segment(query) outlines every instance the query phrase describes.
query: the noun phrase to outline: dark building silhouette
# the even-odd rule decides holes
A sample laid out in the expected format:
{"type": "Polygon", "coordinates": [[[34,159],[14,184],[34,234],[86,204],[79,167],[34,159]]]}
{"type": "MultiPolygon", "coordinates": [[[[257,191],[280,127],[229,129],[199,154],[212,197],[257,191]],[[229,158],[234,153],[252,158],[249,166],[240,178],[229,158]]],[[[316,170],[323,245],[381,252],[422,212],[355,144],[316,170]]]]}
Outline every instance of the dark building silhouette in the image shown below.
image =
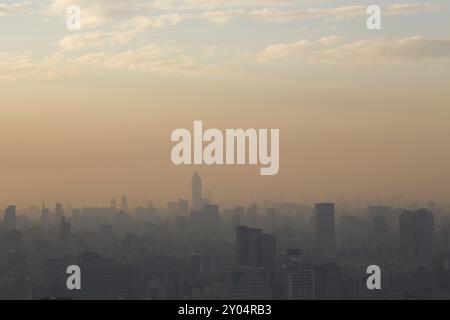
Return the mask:
{"type": "Polygon", "coordinates": [[[49,227],[51,223],[51,214],[49,209],[45,207],[45,206],[44,202],[42,205],[41,214],[41,223],[43,227],[49,227]]]}
{"type": "Polygon", "coordinates": [[[126,196],[124,194],[121,199],[121,204],[120,209],[123,211],[127,212],[128,210],[128,200],[126,196]]]}
{"type": "Polygon", "coordinates": [[[195,172],[192,178],[192,210],[195,210],[200,211],[202,208],[202,201],[203,203],[202,196],[202,182],[200,177],[197,172],[195,172]]]}
{"type": "Polygon", "coordinates": [[[249,228],[245,226],[239,226],[236,228],[237,246],[237,263],[242,266],[253,266],[258,267],[273,268],[275,259],[276,249],[276,237],[273,235],[263,233],[261,229],[249,228]]]}
{"type": "Polygon", "coordinates": [[[288,250],[287,254],[283,256],[284,260],[278,271],[280,277],[282,293],[281,298],[287,300],[315,300],[315,274],[313,265],[308,258],[302,256],[298,250],[288,250]]]}
{"type": "Polygon", "coordinates": [[[329,257],[333,256],[336,250],[335,222],[335,205],[332,203],[319,203],[315,205],[315,240],[317,253],[322,257],[329,257]]]}
{"type": "Polygon", "coordinates": [[[100,255],[93,252],[86,252],[79,256],[79,265],[82,270],[81,285],[82,289],[74,293],[76,297],[87,300],[96,299],[111,299],[115,300],[122,299],[136,299],[142,291],[140,278],[138,274],[134,268],[126,264],[115,261],[102,258],[100,255]]]}
{"type": "Polygon", "coordinates": [[[13,205],[11,205],[6,208],[4,212],[4,226],[6,230],[14,230],[16,227],[16,207],[13,205]]]}
{"type": "Polygon", "coordinates": [[[272,298],[272,294],[270,284],[271,276],[267,269],[254,267],[236,267],[228,274],[228,285],[227,296],[226,298],[234,300],[268,300],[272,298]]]}
{"type": "Polygon", "coordinates": [[[319,265],[315,267],[315,298],[318,300],[335,300],[339,299],[341,295],[342,275],[342,270],[337,264],[333,263],[325,263],[319,265]]]}
{"type": "Polygon", "coordinates": [[[183,216],[186,217],[188,215],[189,211],[189,204],[187,200],[179,199],[178,204],[178,208],[179,212],[178,213],[183,216]]]}
{"type": "Polygon", "coordinates": [[[61,222],[59,224],[57,232],[57,239],[58,243],[57,244],[62,254],[65,254],[70,253],[71,245],[71,224],[66,221],[65,216],[62,216],[61,222]]]}
{"type": "Polygon", "coordinates": [[[111,208],[116,210],[117,208],[117,200],[114,198],[112,198],[110,202],[110,206],[111,208]]]}
{"type": "Polygon", "coordinates": [[[53,210],[31,206],[21,209],[18,216],[14,206],[7,207],[0,225],[0,299],[176,299],[180,300],[217,299],[285,299],[294,300],[317,299],[450,299],[450,257],[449,242],[450,218],[448,206],[429,203],[427,208],[411,211],[383,206],[360,207],[359,203],[343,203],[338,226],[335,232],[336,213],[334,203],[317,203],[309,225],[302,217],[312,212],[310,207],[301,204],[264,201],[245,207],[235,203],[223,209],[203,198],[200,176],[194,174],[192,190],[198,210],[189,211],[191,203],[181,199],[168,203],[167,207],[154,207],[152,203],[139,207],[130,207],[125,196],[118,204],[108,202],[105,207],[67,207],[65,211],[61,204],[56,204],[53,210]],[[366,284],[368,266],[374,264],[380,266],[382,273],[382,290],[369,290],[366,284]],[[81,267],[81,290],[69,290],[65,284],[68,278],[67,269],[71,264],[81,267]],[[437,217],[436,226],[440,231],[438,241],[434,240],[435,221],[433,211],[437,217]],[[398,249],[393,241],[399,239],[398,249]],[[262,230],[273,230],[270,235],[262,230]]]}
{"type": "Polygon", "coordinates": [[[388,239],[389,231],[388,227],[387,218],[384,216],[376,216],[373,221],[374,244],[379,247],[385,247],[388,243],[388,239]]]}
{"type": "Polygon", "coordinates": [[[404,211],[399,217],[399,255],[405,260],[413,262],[429,262],[433,255],[434,233],[434,216],[432,212],[426,209],[421,209],[414,211],[404,211]]]}
{"type": "Polygon", "coordinates": [[[64,215],[64,208],[62,204],[60,203],[56,203],[55,206],[55,217],[56,223],[60,223],[61,222],[64,215]]]}

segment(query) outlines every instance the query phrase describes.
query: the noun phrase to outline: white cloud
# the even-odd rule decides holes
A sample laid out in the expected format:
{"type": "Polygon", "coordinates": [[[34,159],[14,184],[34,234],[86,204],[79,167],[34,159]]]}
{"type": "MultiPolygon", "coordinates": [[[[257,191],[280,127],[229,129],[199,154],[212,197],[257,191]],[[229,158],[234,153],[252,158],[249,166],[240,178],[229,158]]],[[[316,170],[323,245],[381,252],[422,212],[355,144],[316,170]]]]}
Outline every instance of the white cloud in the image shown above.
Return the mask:
{"type": "Polygon", "coordinates": [[[118,53],[92,53],[72,60],[72,62],[84,66],[99,68],[105,70],[109,69],[126,70],[153,71],[165,73],[173,73],[191,69],[194,64],[193,60],[177,49],[165,47],[162,47],[152,44],[143,47],[118,53]]]}
{"type": "Polygon", "coordinates": [[[28,2],[24,2],[20,3],[15,3],[11,4],[7,3],[0,3],[0,16],[17,15],[23,14],[27,14],[31,13],[31,4],[28,2]]]}
{"type": "Polygon", "coordinates": [[[58,42],[59,48],[63,51],[69,52],[72,51],[77,51],[88,48],[97,47],[116,46],[122,44],[128,43],[134,34],[130,32],[120,32],[114,31],[110,32],[96,31],[94,32],[80,33],[66,36],[58,42]]]}
{"type": "MultiPolygon", "coordinates": [[[[366,15],[366,5],[354,5],[331,7],[306,7],[301,5],[306,3],[310,4],[335,1],[321,1],[259,0],[236,1],[232,0],[132,0],[122,1],[100,0],[77,0],[76,4],[82,9],[82,22],[84,27],[95,27],[110,22],[122,21],[126,19],[133,19],[145,17],[152,21],[151,26],[157,27],[172,26],[178,24],[180,19],[192,19],[207,20],[219,24],[225,24],[234,19],[254,19],[269,22],[280,22],[303,19],[321,19],[334,20],[349,19],[366,15]]],[[[408,14],[439,9],[438,5],[420,4],[394,4],[383,8],[384,15],[392,15],[408,14]]],[[[46,13],[52,15],[65,16],[67,7],[73,4],[73,0],[51,0],[46,13]]]]}
{"type": "Polygon", "coordinates": [[[409,37],[397,40],[387,40],[383,39],[367,40],[362,40],[340,44],[341,40],[333,36],[313,41],[304,40],[292,43],[281,43],[269,46],[256,55],[257,61],[261,63],[265,63],[273,60],[284,59],[290,59],[299,60],[316,63],[335,63],[339,64],[354,63],[369,63],[367,64],[397,62],[419,60],[443,60],[450,61],[450,38],[439,39],[422,37],[409,37]]]}
{"type": "MultiPolygon", "coordinates": [[[[367,6],[361,5],[354,5],[350,6],[345,6],[330,8],[310,8],[294,10],[292,9],[286,10],[270,9],[266,8],[257,10],[249,11],[248,16],[255,19],[271,22],[282,22],[303,19],[318,19],[337,20],[350,19],[366,15],[367,6]]],[[[396,15],[409,14],[439,9],[439,6],[428,4],[395,4],[381,8],[382,12],[387,15],[396,15]]]]}

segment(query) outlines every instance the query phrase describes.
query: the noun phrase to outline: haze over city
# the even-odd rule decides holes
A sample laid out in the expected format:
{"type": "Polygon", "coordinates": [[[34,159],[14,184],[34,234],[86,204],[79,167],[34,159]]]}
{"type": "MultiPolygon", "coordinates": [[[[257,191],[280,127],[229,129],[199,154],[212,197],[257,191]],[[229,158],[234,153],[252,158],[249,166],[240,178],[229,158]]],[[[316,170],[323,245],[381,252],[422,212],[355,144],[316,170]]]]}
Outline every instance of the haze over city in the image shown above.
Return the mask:
{"type": "Polygon", "coordinates": [[[75,205],[101,205],[125,193],[139,204],[151,199],[163,205],[170,199],[186,197],[188,178],[194,170],[200,171],[215,201],[225,203],[261,201],[265,199],[314,202],[320,199],[399,198],[421,201],[446,201],[450,198],[449,103],[450,15],[447,1],[407,2],[378,1],[383,10],[382,31],[369,31],[366,27],[365,3],[349,1],[263,1],[259,2],[187,1],[151,1],[137,0],[132,2],[78,1],[82,14],[82,30],[68,31],[65,23],[68,1],[62,0],[21,2],[4,0],[0,5],[0,86],[0,151],[0,204],[4,207],[11,203],[24,207],[31,204],[69,202],[75,205]],[[277,176],[261,177],[252,166],[176,167],[170,161],[170,133],[177,128],[189,128],[195,120],[202,120],[208,128],[280,128],[280,170],[277,176]]]}

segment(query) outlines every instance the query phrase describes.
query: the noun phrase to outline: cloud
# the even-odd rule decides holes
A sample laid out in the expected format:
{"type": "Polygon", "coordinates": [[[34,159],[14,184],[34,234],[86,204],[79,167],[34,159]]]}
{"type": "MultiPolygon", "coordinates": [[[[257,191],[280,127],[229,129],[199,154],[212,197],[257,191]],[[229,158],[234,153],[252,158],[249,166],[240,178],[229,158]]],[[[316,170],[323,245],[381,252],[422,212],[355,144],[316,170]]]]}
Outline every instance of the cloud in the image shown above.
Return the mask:
{"type": "Polygon", "coordinates": [[[34,59],[32,54],[28,52],[14,55],[4,53],[0,53],[0,80],[16,80],[21,79],[42,80],[66,78],[83,75],[98,75],[110,71],[134,71],[158,74],[177,74],[184,73],[210,75],[227,73],[232,74],[218,64],[210,65],[201,64],[178,48],[150,44],[140,47],[117,52],[106,52],[100,51],[88,53],[76,56],[70,55],[63,51],[59,51],[50,56],[40,60],[34,59]]]}
{"type": "Polygon", "coordinates": [[[148,28],[161,28],[171,26],[175,26],[182,22],[193,18],[193,15],[189,14],[171,13],[166,14],[157,15],[149,16],[137,16],[120,25],[120,29],[125,30],[130,30],[134,32],[139,32],[143,31],[148,28]]]}
{"type": "Polygon", "coordinates": [[[292,43],[281,43],[269,46],[260,52],[256,54],[256,58],[259,63],[266,63],[270,61],[282,59],[290,59],[299,60],[316,63],[341,63],[345,64],[364,63],[369,64],[386,63],[421,60],[441,60],[450,61],[450,38],[437,39],[417,36],[394,40],[377,39],[371,40],[365,40],[343,43],[340,38],[334,36],[312,41],[304,40],[292,43]]]}
{"type": "Polygon", "coordinates": [[[75,34],[66,36],[58,42],[59,48],[63,51],[69,52],[72,51],[79,51],[83,49],[95,47],[117,46],[118,45],[128,43],[134,35],[132,32],[118,32],[114,31],[110,32],[97,31],[91,32],[75,34]]]}
{"type": "Polygon", "coordinates": [[[16,15],[25,14],[30,14],[31,12],[31,4],[28,2],[24,2],[20,3],[16,3],[12,4],[4,3],[0,3],[0,16],[16,15]]]}
{"type": "Polygon", "coordinates": [[[162,47],[152,44],[132,50],[128,50],[118,53],[91,53],[72,60],[70,62],[83,66],[98,68],[102,70],[113,69],[122,70],[155,71],[165,73],[174,73],[184,71],[193,68],[194,64],[192,59],[177,49],[166,47],[162,47]]]}
{"type": "MultiPolygon", "coordinates": [[[[304,19],[316,19],[337,20],[350,19],[366,15],[367,6],[361,5],[353,5],[351,6],[345,6],[330,8],[311,8],[295,10],[282,10],[263,8],[265,9],[254,10],[248,13],[248,16],[255,19],[270,22],[281,22],[304,19]]],[[[409,14],[439,9],[441,7],[429,4],[395,4],[381,8],[383,13],[391,16],[396,15],[409,14]]]]}
{"type": "MultiPolygon", "coordinates": [[[[148,18],[149,26],[157,27],[173,26],[187,19],[207,20],[219,24],[225,24],[235,19],[250,19],[268,22],[281,22],[304,19],[319,19],[336,20],[349,19],[366,15],[367,5],[355,5],[331,7],[304,7],[303,4],[313,4],[333,1],[314,0],[306,1],[274,0],[249,0],[245,1],[223,0],[135,0],[121,1],[99,0],[77,0],[76,4],[82,9],[82,22],[84,27],[96,27],[111,22],[123,21],[125,19],[141,19],[148,18]]],[[[381,8],[385,15],[393,15],[410,14],[438,9],[440,6],[424,3],[426,4],[395,4],[381,8]]],[[[73,0],[51,0],[46,11],[48,15],[65,16],[67,7],[72,4],[73,0]]]]}
{"type": "Polygon", "coordinates": [[[115,20],[119,20],[135,16],[143,12],[147,12],[151,7],[152,1],[144,0],[130,0],[122,1],[100,0],[77,0],[74,4],[74,0],[51,0],[46,10],[46,14],[52,16],[65,16],[67,8],[71,5],[75,4],[80,7],[81,11],[82,25],[85,27],[96,27],[115,20]]]}
{"type": "Polygon", "coordinates": [[[68,64],[61,60],[60,56],[56,54],[41,60],[34,59],[32,53],[28,52],[17,54],[0,53],[0,68],[2,71],[0,74],[0,80],[16,80],[27,79],[41,80],[58,79],[63,77],[74,76],[80,73],[75,66],[68,64]]]}

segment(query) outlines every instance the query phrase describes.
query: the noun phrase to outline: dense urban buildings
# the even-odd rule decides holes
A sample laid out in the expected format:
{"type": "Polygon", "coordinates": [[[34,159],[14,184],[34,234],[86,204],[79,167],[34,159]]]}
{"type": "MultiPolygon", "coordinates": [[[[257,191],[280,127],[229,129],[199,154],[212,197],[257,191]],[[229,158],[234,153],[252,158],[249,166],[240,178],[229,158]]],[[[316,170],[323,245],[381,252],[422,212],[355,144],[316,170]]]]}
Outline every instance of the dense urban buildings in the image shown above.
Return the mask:
{"type": "Polygon", "coordinates": [[[202,180],[196,172],[192,178],[192,203],[183,199],[169,201],[166,208],[156,208],[150,200],[144,206],[132,207],[126,196],[122,196],[119,207],[114,197],[108,206],[72,208],[57,202],[52,210],[46,205],[21,210],[12,205],[6,207],[0,225],[0,299],[47,299],[51,298],[78,299],[273,299],[299,300],[370,299],[450,299],[450,251],[449,240],[450,228],[449,209],[430,202],[425,209],[413,205],[408,209],[377,205],[350,208],[339,204],[322,202],[312,205],[269,202],[231,208],[223,208],[202,197],[202,180]],[[382,289],[373,291],[366,287],[367,274],[366,270],[369,265],[379,265],[382,271],[382,289]],[[81,290],[68,290],[66,269],[71,264],[81,268],[81,290]]]}

